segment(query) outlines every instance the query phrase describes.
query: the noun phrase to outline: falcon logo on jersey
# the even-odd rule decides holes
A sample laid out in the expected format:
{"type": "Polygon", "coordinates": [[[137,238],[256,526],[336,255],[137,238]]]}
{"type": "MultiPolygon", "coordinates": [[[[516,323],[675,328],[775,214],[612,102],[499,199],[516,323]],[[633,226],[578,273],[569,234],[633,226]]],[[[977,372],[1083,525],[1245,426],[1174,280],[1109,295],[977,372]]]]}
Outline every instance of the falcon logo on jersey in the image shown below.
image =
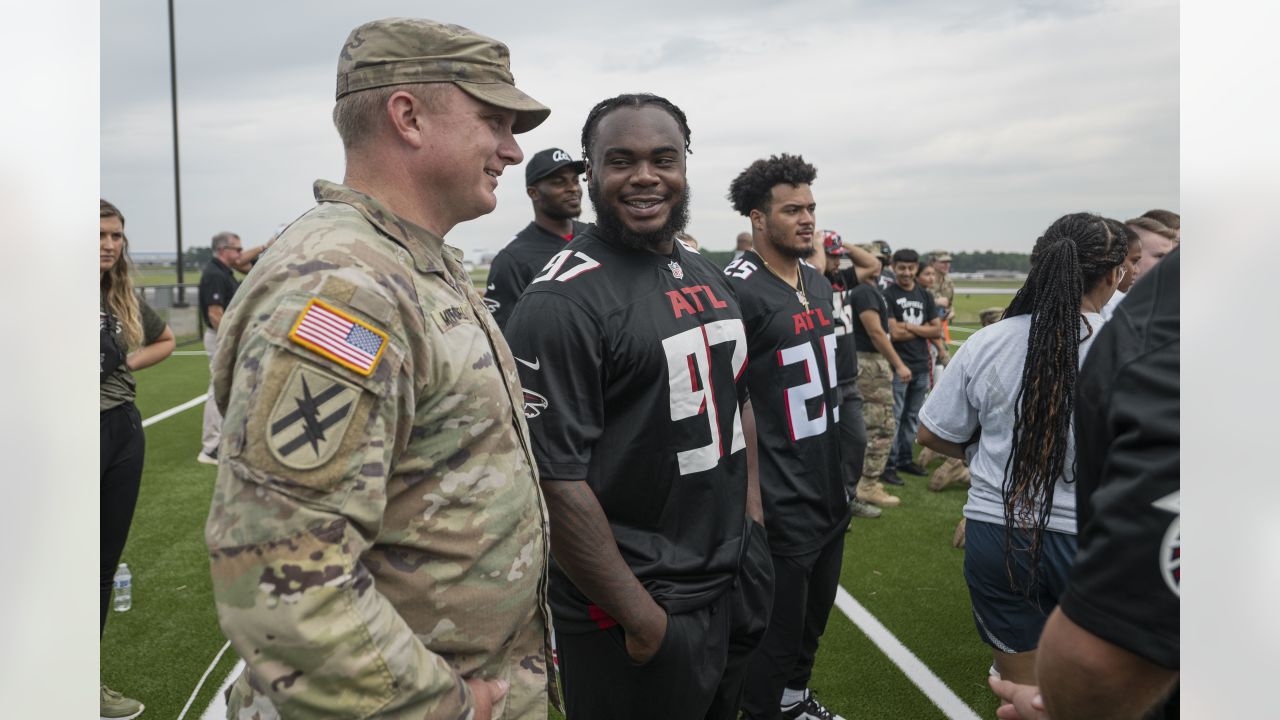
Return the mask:
{"type": "Polygon", "coordinates": [[[1160,563],[1161,575],[1170,589],[1175,595],[1180,597],[1180,490],[1152,503],[1153,507],[1169,512],[1175,515],[1166,532],[1161,544],[1159,559],[1160,563]]]}
{"type": "Polygon", "coordinates": [[[526,389],[523,390],[524,408],[524,414],[527,419],[537,418],[542,412],[548,408],[549,403],[546,397],[536,392],[526,389]]]}
{"type": "Polygon", "coordinates": [[[684,275],[683,269],[677,261],[672,260],[669,264],[669,267],[675,279],[683,279],[684,275]]]}

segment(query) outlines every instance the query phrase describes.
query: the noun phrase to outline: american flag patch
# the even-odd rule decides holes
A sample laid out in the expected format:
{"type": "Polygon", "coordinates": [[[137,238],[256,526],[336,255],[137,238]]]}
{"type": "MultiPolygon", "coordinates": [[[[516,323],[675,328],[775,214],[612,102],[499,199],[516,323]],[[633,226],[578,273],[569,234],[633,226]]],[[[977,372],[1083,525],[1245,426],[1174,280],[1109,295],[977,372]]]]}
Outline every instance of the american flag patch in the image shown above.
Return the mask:
{"type": "Polygon", "coordinates": [[[387,345],[387,335],[382,331],[344,313],[317,299],[312,299],[299,316],[289,334],[290,340],[366,377],[371,374],[387,345]]]}

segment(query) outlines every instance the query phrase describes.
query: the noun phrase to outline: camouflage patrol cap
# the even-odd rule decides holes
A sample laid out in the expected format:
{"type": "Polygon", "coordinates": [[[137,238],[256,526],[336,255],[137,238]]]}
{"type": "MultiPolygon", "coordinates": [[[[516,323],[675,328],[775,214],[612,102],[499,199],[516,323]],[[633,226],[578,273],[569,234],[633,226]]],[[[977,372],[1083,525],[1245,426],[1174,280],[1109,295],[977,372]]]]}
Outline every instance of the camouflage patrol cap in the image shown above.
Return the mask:
{"type": "Polygon", "coordinates": [[[507,45],[461,26],[414,18],[387,18],[366,23],[352,30],[340,54],[337,72],[336,99],[357,91],[403,84],[450,82],[477,100],[518,113],[512,132],[523,133],[541,124],[550,113],[549,109],[515,87],[507,45]]]}
{"type": "Polygon", "coordinates": [[[1005,307],[989,307],[979,311],[979,317],[983,327],[992,324],[1000,320],[1005,310],[1005,307]]]}
{"type": "Polygon", "coordinates": [[[929,252],[929,254],[934,262],[948,262],[952,261],[952,256],[948,251],[942,250],[933,250],[929,252]]]}

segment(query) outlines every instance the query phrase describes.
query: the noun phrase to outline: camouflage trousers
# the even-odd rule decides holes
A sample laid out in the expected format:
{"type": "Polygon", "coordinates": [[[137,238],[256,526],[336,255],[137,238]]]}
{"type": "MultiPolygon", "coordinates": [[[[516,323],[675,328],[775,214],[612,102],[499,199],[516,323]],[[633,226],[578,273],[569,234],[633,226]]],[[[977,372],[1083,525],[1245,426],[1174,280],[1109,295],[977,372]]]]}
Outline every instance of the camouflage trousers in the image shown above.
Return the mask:
{"type": "Polygon", "coordinates": [[[892,371],[886,358],[875,352],[858,352],[858,371],[857,384],[863,398],[863,412],[866,426],[867,442],[861,484],[877,483],[885,468],[896,431],[896,422],[893,411],[892,371]]]}
{"type": "MultiPolygon", "coordinates": [[[[528,622],[510,640],[505,657],[485,661],[474,675],[481,677],[507,680],[510,685],[508,693],[492,708],[492,720],[545,720],[548,716],[548,691],[546,631],[541,613],[535,604],[528,622]]],[[[264,691],[259,680],[246,668],[226,691],[227,720],[282,720],[286,718],[275,706],[264,691]]],[[[414,709],[387,710],[375,716],[381,719],[420,718],[425,708],[420,702],[414,709]]],[[[307,713],[305,717],[337,717],[339,713],[316,709],[318,714],[307,713]]]]}

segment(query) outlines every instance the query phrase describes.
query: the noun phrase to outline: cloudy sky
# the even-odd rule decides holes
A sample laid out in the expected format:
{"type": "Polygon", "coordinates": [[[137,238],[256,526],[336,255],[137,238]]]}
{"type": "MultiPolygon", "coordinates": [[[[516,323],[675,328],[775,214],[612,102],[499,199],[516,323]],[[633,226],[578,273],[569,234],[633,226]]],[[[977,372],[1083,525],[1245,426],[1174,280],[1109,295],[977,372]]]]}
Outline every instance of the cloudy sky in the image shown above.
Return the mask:
{"type": "MultiPolygon", "coordinates": [[[[317,178],[342,180],[341,147],[330,120],[337,53],[352,27],[379,16],[416,15],[465,25],[509,44],[518,86],[554,110],[547,123],[518,138],[526,155],[556,145],[578,156],[582,120],[595,102],[621,92],[646,91],[667,96],[686,111],[693,132],[689,176],[693,200],[689,231],[706,246],[726,250],[747,224],[724,199],[730,180],[753,159],[781,152],[800,153],[817,167],[818,224],[859,242],[884,237],[895,247],[1025,250],[1051,221],[1067,211],[1090,210],[1123,219],[1157,206],[1179,211],[1179,5],[1162,0],[882,0],[805,2],[652,0],[623,13],[608,3],[573,1],[533,4],[397,2],[199,2],[175,2],[184,244],[201,245],[220,229],[239,232],[249,247],[312,206],[311,183],[317,178]]],[[[101,193],[124,211],[134,251],[162,251],[174,248],[174,204],[166,10],[161,0],[114,0],[101,5],[101,193]]],[[[496,212],[453,229],[448,241],[469,252],[498,249],[532,218],[519,166],[502,176],[496,212]]]]}

